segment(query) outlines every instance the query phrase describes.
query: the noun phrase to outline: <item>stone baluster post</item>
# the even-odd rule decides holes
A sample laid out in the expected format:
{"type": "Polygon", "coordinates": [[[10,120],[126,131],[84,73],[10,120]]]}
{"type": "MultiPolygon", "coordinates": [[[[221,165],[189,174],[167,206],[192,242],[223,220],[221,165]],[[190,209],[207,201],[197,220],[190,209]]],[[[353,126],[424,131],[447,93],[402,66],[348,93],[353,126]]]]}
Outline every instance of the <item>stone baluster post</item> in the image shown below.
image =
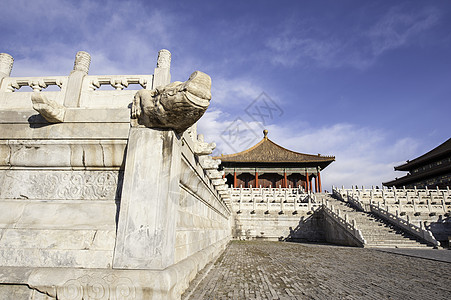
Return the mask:
{"type": "Polygon", "coordinates": [[[401,212],[402,210],[402,200],[403,199],[399,198],[399,206],[398,207],[401,212]]]}
{"type": "Polygon", "coordinates": [[[283,198],[281,198],[280,203],[280,211],[283,212],[284,208],[284,202],[283,198]]]}
{"type": "Polygon", "coordinates": [[[241,203],[243,200],[243,194],[242,185],[240,185],[239,192],[239,196],[240,194],[239,199],[241,203]]]}
{"type": "Polygon", "coordinates": [[[0,53],[0,88],[3,80],[2,79],[10,76],[13,66],[14,58],[10,55],[6,53],[0,53]]]}
{"type": "MultiPolygon", "coordinates": [[[[198,137],[197,130],[197,123],[194,123],[192,126],[187,129],[188,134],[193,141],[198,141],[197,138],[198,137]]],[[[233,187],[236,188],[235,184],[233,187]]]]}
{"type": "Polygon", "coordinates": [[[306,196],[308,197],[307,207],[310,212],[311,209],[311,197],[310,196],[306,196]]]}
{"type": "MultiPolygon", "coordinates": [[[[413,207],[415,214],[417,211],[417,209],[415,197],[413,197],[412,200],[413,207]]],[[[421,200],[421,196],[422,195],[418,194],[418,202],[422,201],[421,200]]]]}
{"type": "Polygon", "coordinates": [[[91,60],[90,54],[84,51],[78,51],[75,57],[74,67],[68,78],[65,97],[64,102],[64,107],[80,107],[80,99],[82,91],[82,86],[84,78],[88,74],[91,60]]]}
{"type": "Polygon", "coordinates": [[[154,70],[153,84],[152,88],[154,89],[160,86],[164,86],[170,83],[171,79],[170,69],[171,61],[171,54],[168,50],[164,49],[163,49],[159,51],[158,55],[157,66],[154,70]]]}
{"type": "Polygon", "coordinates": [[[357,228],[356,220],[354,218],[352,221],[352,226],[354,229],[355,231],[357,228]]]}
{"type": "Polygon", "coordinates": [[[251,193],[251,199],[251,200],[253,204],[253,210],[255,213],[256,209],[256,199],[254,196],[253,198],[251,193]]]}
{"type": "Polygon", "coordinates": [[[240,194],[239,209],[240,213],[242,210],[242,206],[243,200],[242,195],[240,190],[240,194]]]}
{"type": "Polygon", "coordinates": [[[266,204],[267,202],[267,209],[268,213],[270,209],[270,199],[269,201],[270,197],[267,197],[266,204]]]}
{"type": "Polygon", "coordinates": [[[442,208],[444,213],[448,212],[447,211],[446,206],[446,198],[447,198],[445,194],[445,191],[442,191],[442,196],[443,196],[441,200],[442,204],[442,208]]]}
{"type": "Polygon", "coordinates": [[[432,212],[431,199],[427,198],[426,201],[428,208],[429,213],[431,213],[432,212]]]}

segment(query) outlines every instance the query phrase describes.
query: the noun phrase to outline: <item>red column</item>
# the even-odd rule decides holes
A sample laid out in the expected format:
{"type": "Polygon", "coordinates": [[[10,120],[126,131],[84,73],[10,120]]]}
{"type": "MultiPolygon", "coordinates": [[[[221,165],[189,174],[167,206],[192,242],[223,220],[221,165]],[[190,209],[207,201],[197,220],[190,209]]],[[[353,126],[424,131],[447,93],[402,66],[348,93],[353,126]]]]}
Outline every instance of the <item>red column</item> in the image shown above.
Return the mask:
{"type": "Polygon", "coordinates": [[[310,187],[309,182],[310,182],[309,177],[308,171],[306,171],[306,192],[310,191],[309,190],[309,185],[310,187]]]}
{"type": "Polygon", "coordinates": [[[284,186],[283,187],[287,188],[287,175],[285,170],[284,172],[284,179],[283,184],[284,186]]]}
{"type": "Polygon", "coordinates": [[[318,176],[316,176],[315,179],[315,193],[318,193],[318,176]]]}
{"type": "Polygon", "coordinates": [[[318,178],[319,190],[320,194],[322,192],[321,183],[320,171],[318,169],[318,178]]]}
{"type": "Polygon", "coordinates": [[[234,172],[234,186],[236,189],[237,185],[237,180],[236,169],[234,172]]]}
{"type": "Polygon", "coordinates": [[[258,171],[256,171],[255,174],[255,184],[257,188],[259,187],[258,180],[258,171]]]}

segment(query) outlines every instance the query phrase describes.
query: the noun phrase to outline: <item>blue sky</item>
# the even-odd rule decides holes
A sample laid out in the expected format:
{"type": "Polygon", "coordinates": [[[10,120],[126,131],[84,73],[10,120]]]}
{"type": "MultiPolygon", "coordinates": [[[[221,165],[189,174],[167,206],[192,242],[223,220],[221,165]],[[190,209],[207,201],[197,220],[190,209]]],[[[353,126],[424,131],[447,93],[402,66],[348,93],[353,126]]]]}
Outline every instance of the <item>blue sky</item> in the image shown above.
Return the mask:
{"type": "Polygon", "coordinates": [[[92,55],[90,74],[148,74],[153,72],[158,50],[165,48],[172,52],[172,79],[185,81],[194,70],[204,71],[213,78],[211,106],[199,123],[199,132],[204,133],[206,141],[215,141],[218,146],[216,154],[240,151],[262,139],[262,129],[267,127],[271,140],[294,151],[336,156],[336,161],[323,172],[323,185],[329,189],[331,185],[377,185],[404,174],[393,170],[393,166],[423,154],[451,137],[451,1],[283,1],[203,1],[42,1],[0,0],[0,26],[1,30],[0,51],[11,54],[15,59],[12,76],[68,75],[72,68],[75,53],[82,49],[92,55]]]}

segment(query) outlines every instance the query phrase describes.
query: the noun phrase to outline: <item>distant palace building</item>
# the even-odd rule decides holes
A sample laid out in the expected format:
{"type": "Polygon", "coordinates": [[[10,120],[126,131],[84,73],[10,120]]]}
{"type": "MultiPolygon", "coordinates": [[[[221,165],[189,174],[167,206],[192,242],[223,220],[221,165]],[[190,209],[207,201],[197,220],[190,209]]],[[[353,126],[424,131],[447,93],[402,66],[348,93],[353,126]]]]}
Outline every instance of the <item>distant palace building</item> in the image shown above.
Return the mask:
{"type": "Polygon", "coordinates": [[[268,131],[264,130],[264,137],[259,143],[248,149],[238,153],[216,157],[221,160],[221,167],[225,172],[225,177],[229,186],[246,188],[251,187],[295,187],[302,187],[307,191],[321,192],[321,172],[331,163],[335,160],[334,156],[313,155],[300,153],[289,150],[273,142],[267,137],[268,131]]]}
{"type": "Polygon", "coordinates": [[[447,186],[451,186],[451,138],[447,140],[447,141],[425,154],[394,168],[396,171],[409,171],[407,175],[388,182],[383,183],[384,186],[401,188],[404,186],[407,188],[412,188],[415,186],[418,188],[434,188],[437,186],[442,189],[446,188],[447,186]]]}

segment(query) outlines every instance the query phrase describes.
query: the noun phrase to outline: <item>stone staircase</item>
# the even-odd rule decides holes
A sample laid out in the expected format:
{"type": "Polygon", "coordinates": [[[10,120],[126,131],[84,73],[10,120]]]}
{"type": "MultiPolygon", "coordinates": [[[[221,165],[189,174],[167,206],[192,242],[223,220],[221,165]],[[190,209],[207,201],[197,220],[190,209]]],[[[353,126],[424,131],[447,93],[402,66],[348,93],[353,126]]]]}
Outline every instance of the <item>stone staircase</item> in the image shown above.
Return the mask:
{"type": "Polygon", "coordinates": [[[331,197],[333,196],[323,194],[321,197],[328,201],[336,208],[338,208],[342,213],[347,214],[350,220],[356,220],[356,226],[361,232],[366,242],[365,247],[372,248],[433,248],[419,241],[414,237],[410,235],[372,214],[358,211],[349,204],[331,197]]]}

